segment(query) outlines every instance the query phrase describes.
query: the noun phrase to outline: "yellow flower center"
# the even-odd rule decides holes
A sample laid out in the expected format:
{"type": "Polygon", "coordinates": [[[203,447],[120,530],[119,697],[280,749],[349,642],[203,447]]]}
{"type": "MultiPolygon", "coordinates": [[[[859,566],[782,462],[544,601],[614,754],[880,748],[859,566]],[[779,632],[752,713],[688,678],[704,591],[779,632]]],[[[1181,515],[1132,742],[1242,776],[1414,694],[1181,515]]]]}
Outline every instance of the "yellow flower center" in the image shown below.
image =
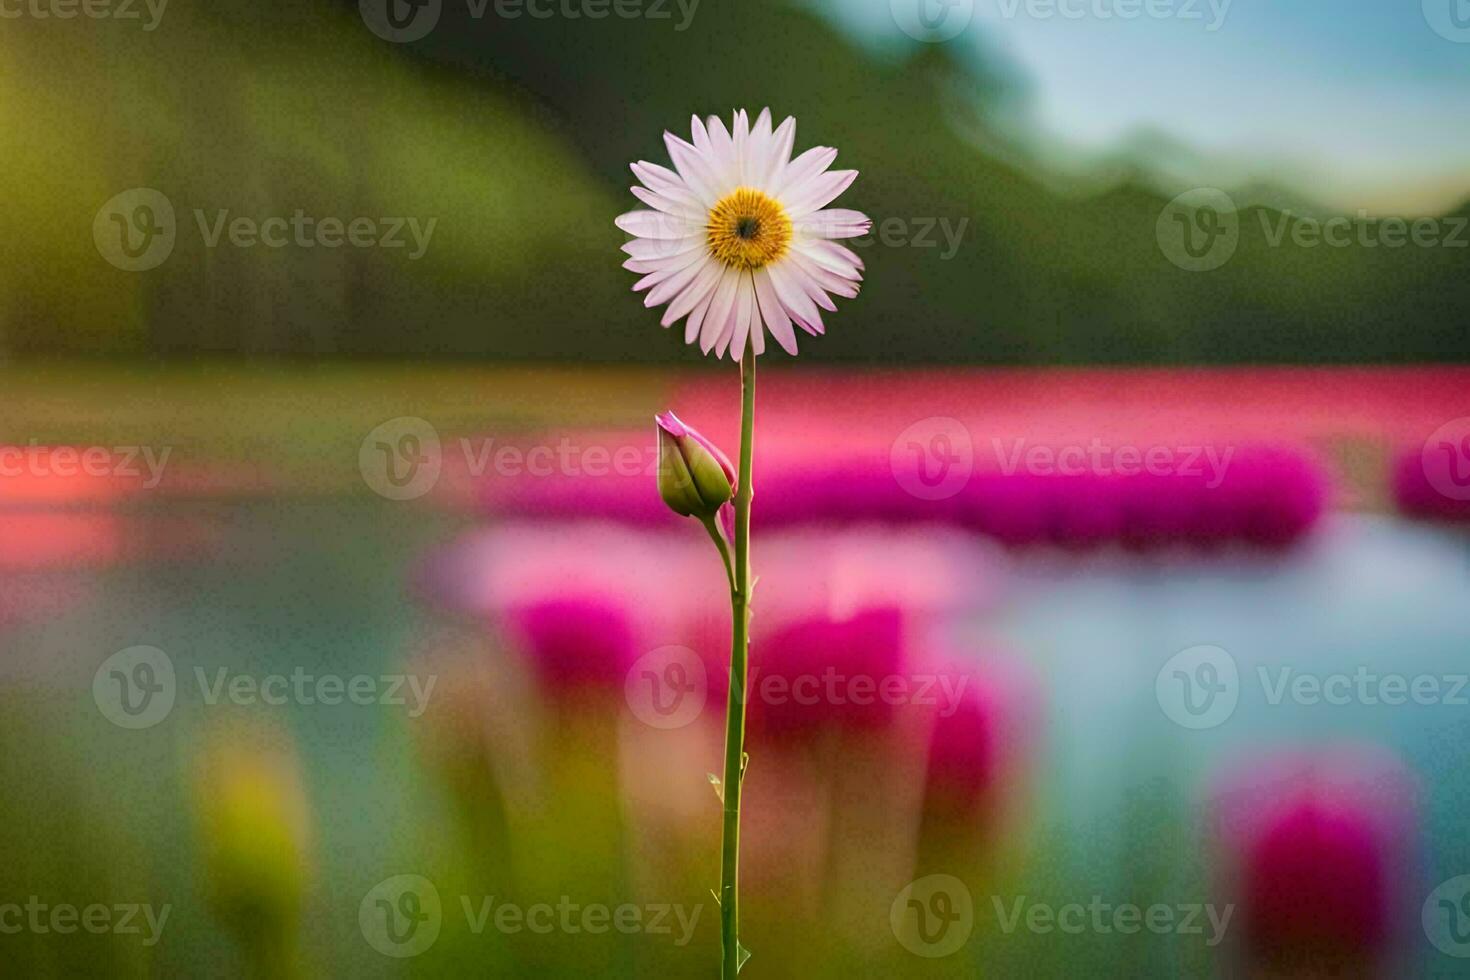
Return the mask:
{"type": "Polygon", "coordinates": [[[790,244],[793,228],[791,220],[778,202],[760,191],[749,188],[738,188],[715,204],[709,213],[707,223],[707,239],[711,255],[728,266],[746,270],[757,269],[782,257],[790,244]]]}

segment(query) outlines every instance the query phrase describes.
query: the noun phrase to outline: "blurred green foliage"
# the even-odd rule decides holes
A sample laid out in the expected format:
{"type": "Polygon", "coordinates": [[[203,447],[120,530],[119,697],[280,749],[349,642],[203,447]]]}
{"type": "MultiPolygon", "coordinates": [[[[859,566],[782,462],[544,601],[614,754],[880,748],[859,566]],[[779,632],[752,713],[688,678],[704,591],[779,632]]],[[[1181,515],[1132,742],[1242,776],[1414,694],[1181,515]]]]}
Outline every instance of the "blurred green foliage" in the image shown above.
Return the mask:
{"type": "Polygon", "coordinates": [[[959,45],[912,45],[887,58],[860,53],[815,14],[780,0],[702,0],[684,31],[676,8],[669,19],[501,18],[449,1],[434,32],[416,42],[390,45],[367,30],[352,3],[229,2],[169,8],[155,32],[112,21],[10,21],[0,48],[0,131],[8,205],[0,217],[0,352],[354,354],[665,361],[697,359],[630,293],[612,217],[631,208],[629,160],[663,160],[661,130],[687,131],[689,116],[764,105],[799,118],[798,145],[831,144],[863,175],[840,203],[904,225],[901,235],[860,244],[869,272],[864,294],[841,310],[828,337],[808,345],[824,360],[930,360],[1017,363],[1451,361],[1470,355],[1462,248],[1301,246],[1269,244],[1282,216],[1250,206],[1240,213],[1240,246],[1228,264],[1209,272],[1185,272],[1163,256],[1154,229],[1166,201],[1135,162],[1111,161],[1120,178],[1065,194],[1022,154],[981,152],[1005,145],[1025,79],[959,45]],[[212,223],[223,208],[232,216],[412,217],[437,223],[422,259],[405,249],[206,246],[194,212],[212,223]],[[101,260],[88,232],[99,207],[120,190],[147,185],[169,196],[178,216],[178,243],[164,265],[145,273],[124,272],[101,260]]]}

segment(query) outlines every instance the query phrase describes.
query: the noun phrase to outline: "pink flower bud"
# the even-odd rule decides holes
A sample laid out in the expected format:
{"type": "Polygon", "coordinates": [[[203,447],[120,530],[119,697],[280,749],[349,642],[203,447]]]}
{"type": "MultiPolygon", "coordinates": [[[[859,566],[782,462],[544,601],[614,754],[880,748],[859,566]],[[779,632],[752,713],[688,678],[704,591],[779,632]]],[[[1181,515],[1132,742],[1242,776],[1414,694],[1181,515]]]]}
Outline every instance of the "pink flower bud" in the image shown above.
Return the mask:
{"type": "Polygon", "coordinates": [[[684,424],[670,411],[656,416],[660,459],[658,477],[659,492],[666,504],[678,514],[706,519],[714,516],[723,504],[733,497],[736,487],[736,473],[729,460],[721,450],[699,432],[684,424]]]}

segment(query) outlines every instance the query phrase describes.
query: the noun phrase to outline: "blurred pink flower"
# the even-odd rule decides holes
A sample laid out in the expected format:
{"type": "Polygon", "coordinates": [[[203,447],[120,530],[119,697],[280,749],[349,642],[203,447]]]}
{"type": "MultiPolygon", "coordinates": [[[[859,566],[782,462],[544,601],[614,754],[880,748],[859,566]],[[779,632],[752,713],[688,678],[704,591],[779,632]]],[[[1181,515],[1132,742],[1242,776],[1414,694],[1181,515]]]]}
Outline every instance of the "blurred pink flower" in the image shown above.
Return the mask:
{"type": "Polygon", "coordinates": [[[1398,452],[1393,461],[1390,477],[1392,497],[1399,511],[1407,516],[1429,520],[1470,521],[1470,500],[1460,500],[1443,493],[1431,483],[1426,472],[1422,446],[1398,452]]]}
{"type": "Polygon", "coordinates": [[[534,672],[550,687],[560,689],[584,686],[621,687],[637,655],[634,627],[627,609],[611,596],[574,593],[515,606],[508,610],[505,620],[505,633],[514,646],[527,657],[534,672]]]}
{"type": "Polygon", "coordinates": [[[941,701],[934,709],[934,723],[930,733],[925,792],[926,814],[943,822],[994,819],[1017,793],[1018,778],[1037,734],[1037,702],[1034,681],[1021,665],[1001,655],[988,654],[981,657],[956,657],[940,663],[936,672],[941,679],[935,690],[941,701]]]}
{"type": "Polygon", "coordinates": [[[1240,928],[1246,954],[1255,962],[1338,968],[1348,963],[1365,968],[1386,954],[1404,918],[1397,911],[1407,907],[1402,893],[1412,880],[1416,784],[1395,760],[1376,750],[1347,749],[1328,753],[1295,754],[1253,761],[1242,773],[1226,780],[1215,801],[1228,882],[1240,907],[1240,928]]]}
{"type": "Polygon", "coordinates": [[[885,679],[898,678],[905,666],[905,637],[903,612],[894,606],[861,609],[850,616],[839,618],[819,614],[789,623],[755,639],[748,713],[753,737],[810,734],[834,724],[863,728],[883,727],[892,717],[895,705],[880,695],[885,679]]]}
{"type": "MultiPolygon", "coordinates": [[[[1014,547],[1055,544],[1066,547],[1088,547],[1119,543],[1133,549],[1150,549],[1181,544],[1208,547],[1236,542],[1284,548],[1306,534],[1320,518],[1327,503],[1327,479],[1321,466],[1306,452],[1282,447],[1251,446],[1215,456],[1224,461],[1217,473],[1195,465],[1187,472],[1086,472],[1067,474],[983,470],[975,473],[957,499],[956,516],[964,524],[1014,547]]],[[[1182,468],[1188,461],[1182,457],[1175,460],[1182,468]]]]}

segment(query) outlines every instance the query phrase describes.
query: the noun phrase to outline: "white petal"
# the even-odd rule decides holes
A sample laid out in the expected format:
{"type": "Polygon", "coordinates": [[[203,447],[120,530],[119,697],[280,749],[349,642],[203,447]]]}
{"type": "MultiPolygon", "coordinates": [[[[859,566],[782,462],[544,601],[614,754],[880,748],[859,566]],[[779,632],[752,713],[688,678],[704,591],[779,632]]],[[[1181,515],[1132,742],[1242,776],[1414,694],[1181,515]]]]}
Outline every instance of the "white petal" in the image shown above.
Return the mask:
{"type": "Polygon", "coordinates": [[[623,263],[622,267],[627,270],[642,275],[658,271],[661,267],[659,263],[648,260],[640,260],[630,258],[623,263]]]}
{"type": "Polygon", "coordinates": [[[619,247],[634,259],[656,261],[669,260],[691,250],[705,247],[707,235],[702,231],[698,234],[672,239],[634,238],[619,247]]]}
{"type": "Polygon", "coordinates": [[[765,267],[755,271],[753,278],[762,317],[766,327],[773,337],[788,354],[794,355],[798,353],[796,338],[789,315],[785,312],[769,279],[769,272],[765,267]]]}
{"type": "Polygon", "coordinates": [[[709,300],[720,277],[721,263],[707,257],[692,281],[681,293],[672,300],[661,321],[663,326],[668,326],[690,312],[701,303],[709,300]]]}
{"type": "Polygon", "coordinates": [[[700,222],[704,220],[707,212],[691,197],[685,202],[671,196],[667,196],[640,186],[630,187],[631,193],[650,208],[692,222],[700,222]]]}
{"type": "Polygon", "coordinates": [[[797,234],[816,238],[835,239],[861,237],[871,229],[871,219],[860,212],[849,209],[825,209],[810,213],[794,222],[794,227],[797,234]]]}
{"type": "Polygon", "coordinates": [[[783,201],[792,219],[799,218],[822,208],[841,194],[859,174],[854,169],[825,172],[783,192],[783,201]]]}
{"type": "Polygon", "coordinates": [[[684,180],[676,172],[662,166],[644,161],[630,164],[630,169],[642,184],[650,190],[665,196],[687,200],[698,203],[697,197],[684,180]]]}
{"type": "Polygon", "coordinates": [[[732,139],[737,162],[737,179],[740,184],[745,185],[750,183],[750,165],[747,157],[750,132],[750,125],[746,111],[742,109],[735,112],[732,139]]]}
{"type": "MultiPolygon", "coordinates": [[[[792,279],[811,300],[824,310],[836,311],[836,305],[829,296],[815,276],[807,275],[806,271],[794,263],[789,263],[789,270],[792,279]]],[[[818,313],[819,321],[816,328],[822,328],[820,321],[822,314],[818,313]]],[[[837,282],[845,282],[843,278],[837,282]]]]}
{"type": "Polygon", "coordinates": [[[772,132],[770,111],[767,107],[761,111],[751,129],[743,161],[745,179],[759,189],[765,189],[756,183],[761,169],[768,158],[772,132]]]}
{"type": "Polygon", "coordinates": [[[692,144],[702,152],[708,153],[710,146],[710,140],[703,123],[697,115],[691,115],[692,144]]]}
{"type": "Polygon", "coordinates": [[[783,263],[775,263],[765,267],[769,272],[772,285],[780,302],[796,322],[812,333],[819,333],[820,315],[814,303],[794,276],[800,276],[800,272],[783,263]]]}
{"type": "Polygon", "coordinates": [[[714,174],[706,157],[695,147],[669,132],[665,132],[664,139],[672,161],[678,173],[706,208],[713,206],[717,199],[716,187],[714,174]]]}
{"type": "MultiPolygon", "coordinates": [[[[677,296],[683,289],[691,283],[709,259],[702,257],[677,270],[658,272],[646,277],[640,283],[652,280],[653,288],[645,299],[645,306],[649,308],[661,305],[677,296]]],[[[635,291],[641,287],[635,286],[635,291]]]]}
{"type": "MultiPolygon", "coordinates": [[[[830,272],[793,248],[786,255],[786,261],[802,271],[825,292],[832,292],[847,301],[856,296],[859,288],[857,282],[842,278],[834,272],[830,272]]],[[[817,300],[817,305],[824,310],[835,310],[837,306],[830,301],[817,300]]]]}
{"type": "Polygon", "coordinates": [[[762,189],[771,188],[780,177],[789,162],[794,143],[796,120],[788,116],[774,132],[767,146],[763,159],[759,162],[760,170],[753,182],[756,187],[762,189]]]}
{"type": "Polygon", "coordinates": [[[708,122],[708,133],[711,146],[710,153],[716,177],[720,184],[717,189],[722,196],[734,190],[740,184],[740,167],[733,139],[722,120],[715,116],[710,116],[708,122]]]}
{"type": "Polygon", "coordinates": [[[817,265],[847,280],[856,281],[861,280],[862,260],[849,249],[834,242],[820,239],[797,239],[792,242],[791,248],[817,265]]]}
{"type": "Polygon", "coordinates": [[[714,346],[733,311],[735,303],[735,293],[739,278],[738,270],[727,266],[723,271],[710,308],[702,324],[700,342],[702,351],[707,354],[714,346]]]}
{"type": "MultiPolygon", "coordinates": [[[[715,294],[715,290],[711,289],[707,295],[695,305],[694,309],[690,312],[685,329],[685,344],[693,344],[699,337],[701,326],[707,314],[715,294]]],[[[715,281],[718,282],[718,274],[715,281]]]]}
{"type": "Polygon", "coordinates": [[[731,358],[738,362],[744,356],[753,323],[758,327],[759,323],[754,286],[751,276],[747,271],[741,277],[737,292],[736,319],[733,333],[729,341],[731,358]]]}
{"type": "Polygon", "coordinates": [[[736,321],[738,314],[738,301],[731,309],[717,340],[714,350],[718,358],[723,358],[730,344],[731,338],[735,330],[736,321]]]}
{"type": "Polygon", "coordinates": [[[824,172],[836,158],[837,154],[836,148],[817,146],[807,150],[786,165],[772,183],[770,193],[779,198],[784,198],[790,190],[794,190],[810,179],[824,172]]]}
{"type": "Polygon", "coordinates": [[[636,210],[619,216],[614,220],[617,227],[635,237],[665,240],[689,237],[703,231],[700,226],[686,219],[650,210],[636,210]]]}
{"type": "Polygon", "coordinates": [[[836,307],[827,292],[832,292],[845,298],[854,298],[860,289],[857,283],[845,280],[833,273],[820,267],[793,249],[787,255],[784,260],[797,272],[801,274],[798,278],[803,288],[818,306],[829,311],[835,311],[836,307]]]}

